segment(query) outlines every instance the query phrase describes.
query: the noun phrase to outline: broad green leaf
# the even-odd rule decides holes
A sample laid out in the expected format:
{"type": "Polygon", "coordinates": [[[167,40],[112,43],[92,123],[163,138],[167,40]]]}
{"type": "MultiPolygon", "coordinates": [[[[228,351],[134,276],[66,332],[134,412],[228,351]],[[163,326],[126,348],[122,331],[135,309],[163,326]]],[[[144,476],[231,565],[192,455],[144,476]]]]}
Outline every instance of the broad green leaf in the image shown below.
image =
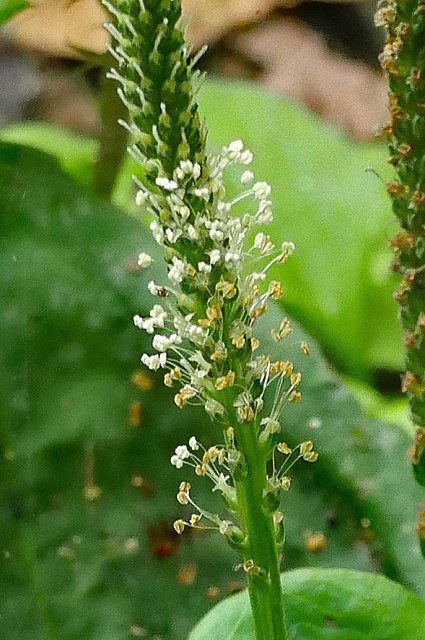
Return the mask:
{"type": "Polygon", "coordinates": [[[24,0],[0,0],[0,26],[6,22],[14,15],[29,6],[29,3],[24,0]]]}
{"type": "MultiPolygon", "coordinates": [[[[303,569],[282,574],[289,640],[372,640],[423,640],[425,633],[425,603],[397,584],[385,578],[371,574],[344,570],[316,570],[303,569]]],[[[254,640],[255,636],[247,594],[245,592],[227,599],[215,607],[190,634],[189,640],[254,640]]]]}

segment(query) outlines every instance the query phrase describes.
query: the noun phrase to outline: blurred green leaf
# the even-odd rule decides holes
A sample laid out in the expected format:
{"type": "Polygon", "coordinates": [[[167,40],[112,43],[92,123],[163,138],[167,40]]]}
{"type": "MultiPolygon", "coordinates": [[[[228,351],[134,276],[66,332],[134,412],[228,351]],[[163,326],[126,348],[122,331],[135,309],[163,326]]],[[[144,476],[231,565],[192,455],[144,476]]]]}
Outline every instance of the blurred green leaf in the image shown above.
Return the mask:
{"type": "Polygon", "coordinates": [[[6,22],[14,15],[29,6],[29,3],[24,0],[0,0],[0,26],[6,22]]]}
{"type": "Polygon", "coordinates": [[[392,298],[395,280],[388,272],[390,254],[387,245],[391,233],[387,228],[392,221],[390,204],[381,181],[366,169],[371,167],[383,176],[389,175],[385,149],[379,145],[357,144],[346,139],[344,135],[293,104],[249,85],[219,82],[206,84],[200,96],[200,107],[208,122],[210,143],[221,145],[239,137],[255,153],[253,166],[257,180],[266,180],[272,185],[275,219],[270,228],[272,239],[279,245],[284,239],[295,242],[296,252],[285,270],[286,293],[284,302],[287,309],[312,335],[319,339],[325,351],[341,370],[357,377],[366,378],[372,366],[403,367],[401,332],[397,320],[396,305],[392,298]]]}
{"type": "Polygon", "coordinates": [[[89,184],[93,164],[95,160],[97,144],[94,140],[76,134],[65,129],[42,122],[27,122],[10,125],[0,130],[0,140],[7,142],[19,144],[38,149],[49,154],[57,159],[62,169],[71,176],[79,183],[83,185],[89,184]]]}
{"type": "MultiPolygon", "coordinates": [[[[425,603],[388,579],[370,574],[343,570],[313,570],[304,569],[282,574],[289,637],[293,640],[394,640],[422,640],[425,633],[425,603]]],[[[251,640],[255,638],[247,595],[243,593],[227,599],[212,610],[190,634],[189,640],[208,640],[212,637],[216,640],[251,640]]]]}
{"type": "Polygon", "coordinates": [[[353,378],[344,377],[344,381],[349,390],[361,405],[366,414],[370,417],[386,421],[396,426],[403,428],[410,437],[414,436],[415,429],[410,416],[409,406],[406,398],[401,396],[396,398],[383,396],[375,390],[369,385],[353,378]]]}

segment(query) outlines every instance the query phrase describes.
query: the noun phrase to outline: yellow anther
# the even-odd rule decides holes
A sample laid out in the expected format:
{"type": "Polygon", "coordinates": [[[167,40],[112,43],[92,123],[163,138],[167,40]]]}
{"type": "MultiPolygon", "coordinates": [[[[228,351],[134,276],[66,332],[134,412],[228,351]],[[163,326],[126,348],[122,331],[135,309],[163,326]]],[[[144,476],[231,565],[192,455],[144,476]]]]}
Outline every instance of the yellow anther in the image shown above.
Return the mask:
{"type": "Polygon", "coordinates": [[[297,391],[294,391],[290,394],[289,398],[289,402],[294,403],[294,404],[297,403],[301,400],[301,393],[297,391]]]}
{"type": "Polygon", "coordinates": [[[176,520],[173,524],[173,526],[175,530],[179,535],[182,534],[185,528],[185,524],[183,520],[179,519],[180,520],[176,520]]]}

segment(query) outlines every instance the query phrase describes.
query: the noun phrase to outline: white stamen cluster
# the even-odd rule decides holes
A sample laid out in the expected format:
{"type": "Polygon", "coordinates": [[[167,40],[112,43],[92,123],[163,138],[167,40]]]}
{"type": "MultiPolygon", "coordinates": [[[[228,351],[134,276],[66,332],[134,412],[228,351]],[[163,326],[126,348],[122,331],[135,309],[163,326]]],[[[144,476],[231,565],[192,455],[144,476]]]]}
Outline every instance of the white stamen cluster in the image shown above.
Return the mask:
{"type": "MultiPolygon", "coordinates": [[[[214,446],[207,449],[193,436],[189,439],[189,447],[185,445],[179,445],[171,458],[171,463],[179,469],[186,465],[193,468],[196,475],[209,477],[213,484],[213,491],[221,492],[228,504],[234,506],[236,498],[236,492],[232,482],[232,476],[239,454],[233,447],[227,448],[223,445],[214,446]],[[195,453],[199,451],[203,452],[201,454],[195,453]]],[[[186,527],[218,530],[221,534],[225,535],[238,530],[235,524],[230,521],[221,519],[217,514],[211,513],[197,505],[193,500],[190,494],[191,485],[187,482],[181,482],[179,488],[177,499],[181,505],[191,505],[196,511],[188,521],[178,519],[174,524],[174,528],[180,535],[186,527]],[[208,521],[208,525],[200,523],[201,519],[208,521]]]]}
{"type": "MultiPolygon", "coordinates": [[[[183,159],[173,173],[172,179],[166,176],[158,176],[155,181],[159,191],[155,194],[135,178],[140,188],[135,201],[146,206],[155,218],[150,227],[155,239],[160,245],[175,248],[176,254],[171,261],[169,269],[169,280],[174,285],[179,284],[193,270],[206,272],[220,261],[227,268],[239,275],[243,259],[243,249],[247,234],[253,225],[269,223],[273,219],[271,202],[269,198],[271,187],[266,182],[257,182],[249,189],[231,201],[226,200],[226,194],[223,181],[223,173],[229,166],[237,164],[248,165],[252,160],[252,153],[243,147],[243,142],[237,140],[224,147],[220,155],[210,157],[204,167],[183,159]],[[188,263],[180,253],[176,245],[183,240],[187,240],[205,248],[210,245],[209,250],[196,265],[190,265],[190,270],[187,274],[188,263]],[[251,197],[251,211],[241,218],[231,217],[231,209],[237,202],[251,197]],[[205,203],[205,207],[196,206],[196,198],[205,203]]],[[[252,171],[244,171],[240,181],[245,185],[253,179],[252,171]]],[[[262,255],[266,255],[275,248],[269,243],[266,253],[263,248],[262,255]]],[[[206,284],[201,280],[200,284],[206,284]]]]}
{"type": "MultiPolygon", "coordinates": [[[[256,234],[251,245],[246,249],[247,237],[253,226],[272,220],[270,186],[265,182],[258,182],[231,201],[227,200],[222,174],[231,165],[252,163],[252,153],[237,140],[223,148],[221,153],[208,159],[204,167],[189,160],[182,160],[171,178],[161,176],[156,179],[158,192],[151,192],[140,182],[139,198],[154,217],[151,227],[154,237],[165,249],[168,256],[168,283],[165,287],[149,281],[148,289],[151,294],[162,299],[162,305],[155,304],[147,318],[136,315],[133,324],[154,336],[152,346],[161,356],[142,355],[142,361],[151,369],[166,368],[167,372],[164,381],[167,386],[181,386],[175,397],[175,403],[181,409],[187,404],[202,404],[210,415],[225,418],[225,408],[220,399],[220,392],[235,384],[235,375],[230,363],[231,350],[239,351],[247,361],[258,346],[252,328],[255,321],[267,311],[267,300],[280,298],[283,292],[281,284],[273,280],[264,292],[259,286],[266,278],[267,272],[275,263],[282,263],[293,253],[294,245],[285,241],[278,252],[269,235],[262,231],[256,234]],[[268,257],[263,267],[242,279],[241,272],[245,259],[260,261],[268,257]],[[232,207],[242,200],[248,201],[246,212],[242,217],[231,216],[232,207]],[[227,333],[223,333],[223,316],[227,307],[232,316],[227,325],[227,333]]],[[[263,390],[283,372],[268,361],[256,359],[249,364],[248,386],[259,378],[264,384],[263,390]]],[[[249,422],[262,408],[262,393],[260,398],[250,401],[235,400],[239,420],[249,422]]],[[[289,322],[273,332],[277,342],[290,333],[289,322]]],[[[242,185],[254,181],[253,172],[246,170],[241,175],[242,185]]],[[[144,268],[153,261],[146,253],[139,255],[139,262],[144,268]]]]}
{"type": "Polygon", "coordinates": [[[213,491],[220,491],[230,502],[234,502],[236,498],[236,494],[231,479],[236,464],[238,460],[239,455],[233,447],[227,447],[224,445],[216,445],[206,449],[193,435],[189,441],[189,448],[185,445],[179,445],[176,449],[170,460],[172,465],[179,469],[186,465],[193,468],[197,476],[206,476],[213,482],[213,491]],[[203,452],[198,455],[198,451],[203,452]]]}
{"type": "MultiPolygon", "coordinates": [[[[307,462],[315,462],[318,458],[318,453],[313,450],[313,443],[310,439],[299,444],[296,448],[292,449],[288,446],[286,442],[280,442],[275,445],[273,449],[272,464],[272,471],[271,475],[267,477],[267,485],[264,491],[264,496],[268,493],[278,493],[281,491],[288,491],[291,485],[291,479],[288,473],[301,458],[307,462]],[[278,468],[276,457],[277,452],[285,457],[283,461],[278,468]]],[[[268,423],[267,428],[273,429],[276,428],[276,423],[271,419],[267,418],[268,423]]]]}

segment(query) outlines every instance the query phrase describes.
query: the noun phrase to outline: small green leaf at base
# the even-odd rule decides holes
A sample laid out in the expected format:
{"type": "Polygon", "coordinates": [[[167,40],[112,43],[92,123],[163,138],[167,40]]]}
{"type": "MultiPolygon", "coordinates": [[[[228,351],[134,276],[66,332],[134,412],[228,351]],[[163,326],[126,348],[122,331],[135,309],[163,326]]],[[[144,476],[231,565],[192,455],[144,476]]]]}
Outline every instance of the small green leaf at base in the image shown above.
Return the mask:
{"type": "MultiPolygon", "coordinates": [[[[399,585],[379,575],[342,569],[299,569],[282,575],[289,640],[423,640],[425,636],[425,603],[399,585]]],[[[247,593],[244,592],[223,601],[205,616],[189,636],[189,640],[255,640],[247,593]]]]}

